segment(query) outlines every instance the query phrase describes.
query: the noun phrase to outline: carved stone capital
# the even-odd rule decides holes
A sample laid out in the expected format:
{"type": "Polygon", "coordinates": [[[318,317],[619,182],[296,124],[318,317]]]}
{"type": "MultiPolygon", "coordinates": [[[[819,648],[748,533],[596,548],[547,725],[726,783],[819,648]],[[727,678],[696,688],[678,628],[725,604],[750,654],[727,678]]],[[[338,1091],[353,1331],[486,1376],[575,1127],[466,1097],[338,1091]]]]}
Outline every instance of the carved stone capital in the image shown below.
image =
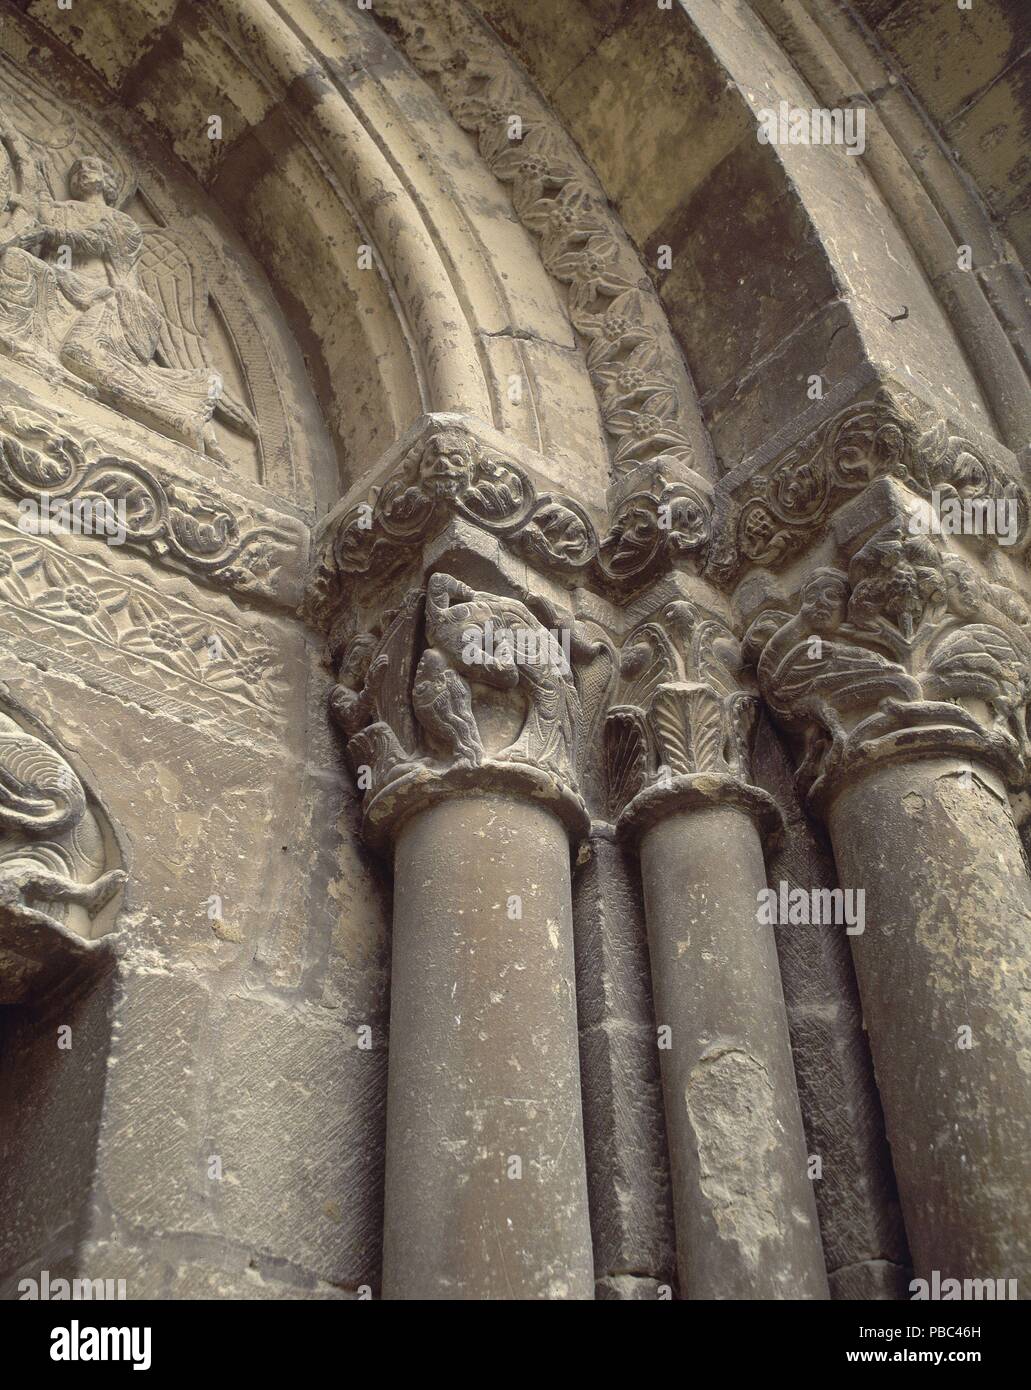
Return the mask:
{"type": "Polygon", "coordinates": [[[373,472],[373,481],[352,490],[323,526],[318,539],[316,564],[309,590],[308,614],[322,627],[343,593],[359,591],[419,567],[419,550],[455,520],[470,525],[500,543],[506,551],[567,586],[578,583],[612,595],[676,567],[699,573],[705,563],[714,524],[711,485],[672,454],[644,467],[613,491],[611,523],[606,531],[601,507],[595,513],[554,484],[557,465],[509,442],[481,422],[451,413],[424,416],[373,472]]]}
{"type": "Polygon", "coordinates": [[[667,604],[661,614],[635,628],[624,641],[620,656],[618,688],[606,719],[604,738],[610,814],[622,833],[635,835],[671,812],[715,805],[735,805],[755,816],[769,834],[779,828],[780,814],[770,796],[750,784],[750,750],[758,706],[756,695],[742,679],[741,648],[726,620],[685,598],[667,604]]]}
{"type": "Polygon", "coordinates": [[[363,828],[369,843],[382,848],[410,815],[449,796],[472,792],[529,798],[549,803],[574,837],[585,833],[590,822],[578,788],[577,764],[583,711],[575,667],[594,651],[574,624],[562,624],[544,600],[522,600],[476,590],[448,573],[431,574],[425,589],[411,589],[398,609],[384,616],[377,631],[358,633],[342,649],[330,711],[347,738],[348,755],[363,795],[363,828]]]}
{"type": "Polygon", "coordinates": [[[1031,612],[1015,592],[986,578],[967,559],[910,528],[905,515],[896,515],[860,539],[845,569],[822,565],[806,577],[789,609],[770,607],[756,616],[745,636],[746,657],[755,662],[760,689],[772,713],[801,743],[799,788],[819,810],[842,776],[884,760],[949,754],[990,764],[1013,784],[1025,777],[1029,764],[1027,708],[1031,692],[1031,612]]]}
{"type": "Polygon", "coordinates": [[[891,478],[915,497],[946,507],[957,503],[976,508],[1005,503],[1013,508],[1014,528],[1003,540],[989,530],[974,539],[983,551],[1000,544],[1021,555],[1031,538],[1031,505],[1014,458],[993,441],[968,439],[895,388],[881,387],[872,397],[852,402],[787,449],[775,453],[769,461],[727,478],[724,488],[730,504],[722,519],[709,570],[727,584],[749,567],[777,570],[805,552],[811,552],[837,510],[880,479],[891,478]]]}

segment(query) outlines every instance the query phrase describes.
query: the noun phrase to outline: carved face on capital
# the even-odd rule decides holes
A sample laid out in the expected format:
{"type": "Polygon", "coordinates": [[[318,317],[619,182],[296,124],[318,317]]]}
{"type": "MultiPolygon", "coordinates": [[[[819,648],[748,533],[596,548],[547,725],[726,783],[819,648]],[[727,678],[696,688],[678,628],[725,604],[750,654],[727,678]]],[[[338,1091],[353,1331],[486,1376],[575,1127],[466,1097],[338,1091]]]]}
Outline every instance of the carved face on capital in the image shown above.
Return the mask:
{"type": "Polygon", "coordinates": [[[823,569],[815,572],[802,588],[801,595],[800,614],[816,629],[836,629],[844,622],[848,611],[849,589],[847,579],[839,572],[823,569]]]}
{"type": "Polygon", "coordinates": [[[682,491],[669,496],[663,500],[668,507],[670,551],[675,555],[682,555],[694,551],[708,540],[710,531],[710,516],[709,509],[702,498],[689,491],[682,491]]]}
{"type": "Polygon", "coordinates": [[[657,528],[654,506],[650,499],[634,497],[620,509],[602,546],[611,568],[615,573],[625,573],[638,567],[656,544],[657,528]]]}
{"type": "Polygon", "coordinates": [[[338,675],[339,682],[354,690],[361,689],[372,657],[380,640],[371,633],[365,632],[356,635],[348,644],[340,661],[338,675]]]}
{"type": "Polygon", "coordinates": [[[114,169],[105,161],[97,157],[89,156],[77,160],[71,167],[68,178],[69,190],[73,199],[85,200],[95,193],[100,192],[108,204],[112,205],[116,202],[119,188],[119,181],[114,169]]]}
{"type": "Polygon", "coordinates": [[[471,483],[472,467],[471,451],[468,442],[461,435],[445,432],[432,436],[426,443],[419,457],[417,467],[417,480],[426,494],[435,498],[454,498],[471,483]]]}

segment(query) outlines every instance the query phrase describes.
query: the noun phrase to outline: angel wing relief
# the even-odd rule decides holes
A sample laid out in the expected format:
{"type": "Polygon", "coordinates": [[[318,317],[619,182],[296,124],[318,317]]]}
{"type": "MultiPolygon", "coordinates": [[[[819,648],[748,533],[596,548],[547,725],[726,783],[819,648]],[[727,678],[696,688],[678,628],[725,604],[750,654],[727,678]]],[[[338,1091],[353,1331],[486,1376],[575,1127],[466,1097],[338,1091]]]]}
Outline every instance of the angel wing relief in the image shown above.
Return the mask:
{"type": "MultiPolygon", "coordinates": [[[[215,418],[251,440],[258,440],[258,425],[249,407],[229,390],[213,364],[208,339],[209,295],[203,268],[184,237],[167,227],[143,226],[123,208],[133,190],[132,176],[92,143],[70,158],[68,139],[49,140],[25,133],[26,103],[10,100],[12,80],[4,65],[0,70],[0,330],[0,349],[53,380],[70,382],[131,417],[229,466],[212,426],[215,418]],[[56,196],[66,186],[68,197],[56,196]]],[[[79,134],[79,151],[89,137],[79,134]]]]}

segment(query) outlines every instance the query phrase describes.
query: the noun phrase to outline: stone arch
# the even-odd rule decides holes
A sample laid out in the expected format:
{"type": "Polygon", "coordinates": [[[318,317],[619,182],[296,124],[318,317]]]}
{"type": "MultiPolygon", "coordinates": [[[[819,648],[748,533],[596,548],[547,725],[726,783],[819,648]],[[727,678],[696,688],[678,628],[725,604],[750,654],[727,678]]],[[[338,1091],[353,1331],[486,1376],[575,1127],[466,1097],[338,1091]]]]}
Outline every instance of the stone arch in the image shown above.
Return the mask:
{"type": "MultiPolygon", "coordinates": [[[[138,492],[147,520],[105,567],[74,540],[15,554],[0,621],[19,630],[18,662],[49,675],[64,728],[82,691],[84,757],[110,756],[118,815],[141,867],[141,907],[125,920],[124,998],[98,1151],[105,1212],[88,1214],[77,1259],[109,1240],[149,1290],[248,1292],[259,1282],[334,1298],[378,1287],[385,1243],[389,1294],[513,1293],[509,1268],[478,1238],[495,1195],[494,1228],[535,1233],[517,1252],[521,1292],[559,1296],[723,1295],[895,1291],[908,1260],[848,956],[827,949],[815,965],[747,929],[768,870],[836,885],[834,863],[804,817],[773,716],[807,736],[804,768],[858,769],[867,746],[985,752],[1019,781],[1026,615],[1016,597],[1031,516],[1013,450],[1022,416],[1009,337],[1020,311],[982,265],[974,288],[945,270],[944,178],[907,175],[918,129],[876,93],[868,51],[823,26],[807,48],[774,5],[573,0],[560,35],[547,0],[377,0],[370,11],[320,0],[117,1],[70,11],[32,0],[9,30],[30,68],[52,64],[153,170],[139,208],[160,221],[173,191],[225,261],[224,333],[269,354],[250,395],[290,390],[272,473],[225,482],[202,456],[156,442],[126,415],[91,452],[60,412],[0,417],[6,468],[86,489],[101,473],[138,492]],[[818,688],[793,709],[804,641],[827,638],[831,661],[856,659],[844,614],[880,606],[901,623],[893,652],[920,620],[929,670],[882,669],[858,692],[900,697],[848,729],[818,688]],[[928,559],[903,528],[939,485],[1021,505],[1017,550],[928,559]],[[882,122],[867,160],[757,142],[762,108],[848,95],[853,75],[882,122]],[[449,623],[568,638],[567,670],[503,654],[468,660],[449,623]],[[558,1187],[500,1187],[492,1143],[507,1144],[515,1114],[520,1146],[554,1154],[558,1187]],[[815,1197],[803,1162],[809,1133],[836,1147],[832,1178],[815,1197]],[[453,1029],[498,1009],[507,1046],[479,1050],[453,1029]],[[930,589],[925,613],[877,582],[889,564],[930,589]],[[177,1021],[160,1064],[141,1061],[152,1015],[177,1021]],[[237,268],[270,282],[263,312],[234,299],[237,268]],[[511,996],[492,987],[508,953],[534,962],[511,996]],[[690,1041],[675,1057],[656,1059],[656,1016],[690,1041]],[[742,1165],[760,1149],[761,1168],[739,1221],[742,1165]],[[849,1002],[818,1037],[806,1027],[838,994],[849,1002]],[[532,892],[487,892],[531,866],[532,892]],[[987,676],[975,650],[986,634],[1000,672],[987,676]],[[389,1009],[393,1116],[384,1124],[389,1009]],[[838,1088],[856,1101],[846,1123],[831,1112],[838,1088]],[[510,1103],[511,1058],[530,1099],[510,1103]],[[326,705],[349,738],[335,751],[326,705]],[[214,1186],[225,1167],[248,1180],[214,1186]]],[[[980,798],[1006,838],[1006,789],[993,780],[980,798]]],[[[1004,1227],[988,1202],[977,1225],[990,1249],[1004,1227]]]]}

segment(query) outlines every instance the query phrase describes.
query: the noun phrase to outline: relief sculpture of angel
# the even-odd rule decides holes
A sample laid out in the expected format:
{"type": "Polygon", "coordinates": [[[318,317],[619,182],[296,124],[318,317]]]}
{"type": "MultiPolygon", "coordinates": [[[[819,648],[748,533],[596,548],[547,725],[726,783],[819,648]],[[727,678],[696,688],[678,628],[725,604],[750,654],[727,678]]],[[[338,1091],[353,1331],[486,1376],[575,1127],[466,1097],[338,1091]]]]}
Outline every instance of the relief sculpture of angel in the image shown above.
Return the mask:
{"type": "Polygon", "coordinates": [[[210,358],[205,337],[208,298],[203,273],[180,240],[166,228],[143,226],[117,205],[126,195],[125,181],[108,161],[91,154],[74,159],[67,171],[68,199],[53,196],[54,172],[39,148],[0,114],[0,258],[0,349],[56,380],[70,381],[127,415],[227,465],[211,425],[215,415],[253,439],[258,429],[252,413],[227,391],[210,358]]]}

